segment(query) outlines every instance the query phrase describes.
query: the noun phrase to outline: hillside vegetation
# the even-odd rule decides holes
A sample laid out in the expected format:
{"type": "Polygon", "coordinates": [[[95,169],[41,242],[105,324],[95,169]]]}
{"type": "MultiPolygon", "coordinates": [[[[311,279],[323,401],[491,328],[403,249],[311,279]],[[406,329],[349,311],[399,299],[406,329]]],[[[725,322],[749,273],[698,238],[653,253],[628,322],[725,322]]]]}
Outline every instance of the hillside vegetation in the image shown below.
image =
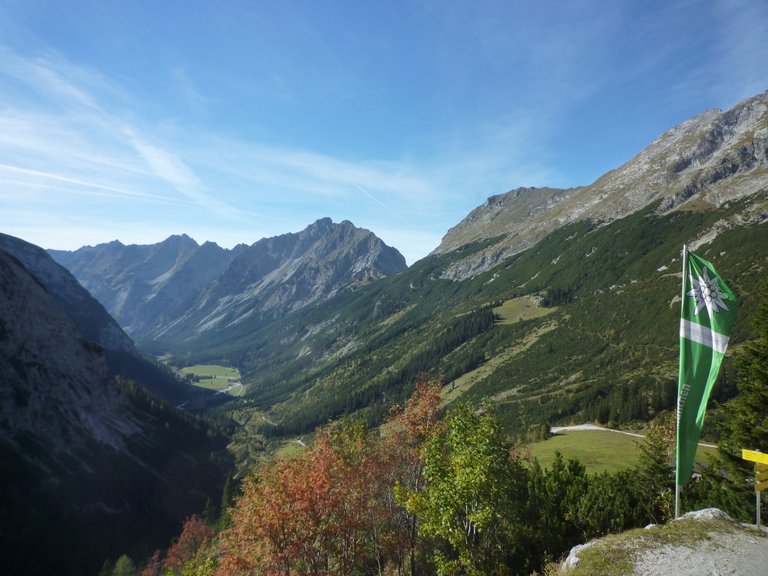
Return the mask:
{"type": "MultiPolygon", "coordinates": [[[[304,449],[262,463],[244,480],[242,494],[218,521],[190,518],[168,550],[143,561],[143,576],[192,574],[226,576],[252,574],[345,575],[365,574],[506,575],[556,574],[560,560],[573,545],[650,524],[666,524],[673,512],[675,415],[656,418],[639,444],[637,464],[621,471],[588,474],[581,462],[558,455],[545,467],[522,446],[505,438],[494,403],[484,402],[479,409],[460,401],[441,419],[441,384],[421,379],[404,408],[393,411],[380,429],[370,429],[359,419],[346,418],[319,429],[304,449]]],[[[743,574],[759,574],[764,567],[764,546],[753,546],[756,535],[718,517],[709,522],[692,524],[687,520],[606,538],[580,551],[575,574],[619,575],[673,573],[682,574],[715,573],[738,566],[743,574]]],[[[742,481],[752,468],[736,458],[732,446],[765,446],[765,428],[754,426],[767,412],[765,361],[768,357],[768,284],[753,318],[757,338],[736,355],[738,395],[723,406],[725,413],[739,416],[720,421],[721,442],[713,465],[702,466],[683,491],[682,510],[719,506],[744,521],[754,514],[752,486],[742,481]]]]}
{"type": "MultiPolygon", "coordinates": [[[[243,327],[203,349],[191,346],[184,351],[199,359],[225,358],[239,365],[250,393],[240,406],[266,411],[270,422],[259,430],[266,436],[304,434],[333,418],[360,410],[371,423],[380,422],[391,403],[405,400],[420,372],[444,379],[449,400],[462,395],[473,401],[492,396],[498,404],[500,417],[507,431],[518,435],[542,423],[576,423],[594,421],[619,425],[650,418],[674,406],[676,374],[680,252],[682,244],[719,221],[743,210],[744,205],[767,201],[768,195],[764,192],[718,210],[676,212],[659,216],[652,207],[608,224],[582,222],[562,228],[523,253],[470,280],[454,281],[440,278],[440,269],[483,244],[467,246],[457,252],[428,257],[401,273],[344,296],[281,318],[262,330],[243,322],[243,327]]],[[[738,342],[750,335],[748,312],[755,301],[755,288],[763,276],[768,257],[763,250],[764,225],[754,224],[727,229],[699,251],[713,261],[743,302],[733,341],[738,342]]],[[[727,398],[734,390],[727,377],[717,389],[717,399],[727,398]]]]}

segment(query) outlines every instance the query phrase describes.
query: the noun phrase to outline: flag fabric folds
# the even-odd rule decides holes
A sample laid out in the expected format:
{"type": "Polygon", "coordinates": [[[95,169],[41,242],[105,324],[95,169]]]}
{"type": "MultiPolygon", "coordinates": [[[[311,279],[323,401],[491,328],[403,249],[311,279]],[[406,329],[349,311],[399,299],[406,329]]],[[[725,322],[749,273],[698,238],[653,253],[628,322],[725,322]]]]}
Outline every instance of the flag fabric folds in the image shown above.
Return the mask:
{"type": "Polygon", "coordinates": [[[711,263],[691,252],[687,252],[687,258],[684,265],[683,292],[680,323],[680,352],[677,415],[676,485],[681,486],[688,483],[693,471],[695,455],[703,424],[707,402],[727,348],[730,334],[737,310],[737,301],[732,291],[719,276],[711,263]]]}

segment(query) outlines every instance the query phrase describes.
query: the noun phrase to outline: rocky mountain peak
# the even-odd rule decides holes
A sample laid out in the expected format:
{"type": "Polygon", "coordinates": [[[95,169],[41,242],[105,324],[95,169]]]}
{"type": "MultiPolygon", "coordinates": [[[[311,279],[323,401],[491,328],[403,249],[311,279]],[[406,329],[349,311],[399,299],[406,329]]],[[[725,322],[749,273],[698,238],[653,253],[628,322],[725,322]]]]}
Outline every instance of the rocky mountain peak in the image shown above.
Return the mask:
{"type": "MultiPolygon", "coordinates": [[[[668,130],[628,162],[604,175],[590,185],[566,190],[548,189],[517,189],[505,194],[491,197],[446,234],[435,253],[445,253],[471,242],[491,240],[489,246],[455,263],[442,273],[444,277],[455,279],[468,278],[489,269],[501,260],[528,248],[549,233],[566,224],[586,219],[603,223],[618,219],[656,203],[660,212],[681,209],[704,210],[752,195],[768,187],[768,92],[764,92],[725,111],[710,109],[668,130]]],[[[757,204],[742,215],[747,221],[759,217],[764,207],[757,204]]]]}
{"type": "Polygon", "coordinates": [[[767,167],[766,152],[768,145],[768,91],[742,102],[726,112],[711,109],[684,122],[663,134],[644,150],[621,167],[606,174],[589,187],[590,193],[598,199],[584,215],[595,219],[610,220],[623,216],[656,201],[660,201],[660,210],[665,211],[677,208],[694,196],[701,202],[715,206],[754,193],[768,184],[768,176],[763,169],[767,167]],[[749,184],[739,177],[748,173],[749,184]]]}
{"type": "Polygon", "coordinates": [[[54,253],[113,314],[133,337],[155,338],[176,330],[193,330],[196,334],[265,314],[280,314],[332,296],[341,290],[352,289],[355,285],[396,273],[406,268],[405,258],[396,250],[386,245],[370,231],[359,228],[347,220],[337,224],[327,217],[317,220],[302,231],[259,240],[250,246],[240,245],[228,251],[211,242],[200,246],[185,235],[173,236],[158,244],[142,246],[127,246],[113,253],[111,244],[64,254],[54,253]]]}

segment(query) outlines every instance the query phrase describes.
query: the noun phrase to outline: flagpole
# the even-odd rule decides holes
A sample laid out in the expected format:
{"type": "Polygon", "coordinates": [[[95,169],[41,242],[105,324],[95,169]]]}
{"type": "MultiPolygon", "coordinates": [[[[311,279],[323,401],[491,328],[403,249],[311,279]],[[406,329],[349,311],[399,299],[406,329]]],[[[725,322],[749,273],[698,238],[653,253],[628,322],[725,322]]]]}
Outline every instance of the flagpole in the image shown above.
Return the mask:
{"type": "MultiPolygon", "coordinates": [[[[679,465],[680,422],[679,403],[679,381],[678,383],[678,396],[676,408],[676,446],[675,469],[675,497],[674,518],[678,520],[680,503],[681,487],[677,482],[677,468],[679,465]]],[[[681,308],[685,300],[685,292],[687,268],[688,249],[686,244],[683,244],[682,253],[682,269],[681,308]]]]}

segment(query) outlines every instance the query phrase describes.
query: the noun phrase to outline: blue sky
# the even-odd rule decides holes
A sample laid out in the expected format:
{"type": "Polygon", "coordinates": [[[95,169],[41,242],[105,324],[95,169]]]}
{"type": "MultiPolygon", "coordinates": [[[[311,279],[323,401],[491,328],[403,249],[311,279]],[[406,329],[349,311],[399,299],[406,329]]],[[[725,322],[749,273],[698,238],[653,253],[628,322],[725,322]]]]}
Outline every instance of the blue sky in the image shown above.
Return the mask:
{"type": "Polygon", "coordinates": [[[178,232],[226,246],[299,230],[325,215],[370,229],[413,262],[434,250],[447,230],[488,197],[521,186],[569,187],[587,184],[630,159],[668,128],[711,107],[725,109],[768,88],[768,3],[763,0],[619,1],[239,0],[0,0],[0,230],[47,248],[73,249],[118,238],[125,243],[153,243],[178,232]]]}

